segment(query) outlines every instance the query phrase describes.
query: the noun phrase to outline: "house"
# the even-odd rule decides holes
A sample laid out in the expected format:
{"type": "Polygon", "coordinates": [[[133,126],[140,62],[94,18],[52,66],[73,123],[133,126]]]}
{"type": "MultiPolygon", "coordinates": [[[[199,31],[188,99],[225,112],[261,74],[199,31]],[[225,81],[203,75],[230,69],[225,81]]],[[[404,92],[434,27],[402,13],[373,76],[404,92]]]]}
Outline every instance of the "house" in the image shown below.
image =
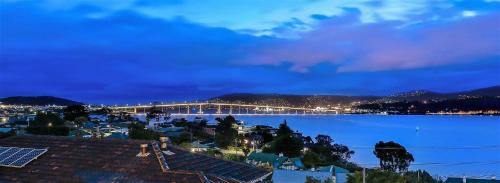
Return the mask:
{"type": "Polygon", "coordinates": [[[213,182],[258,182],[269,176],[271,172],[240,163],[228,161],[190,152],[174,146],[163,144],[159,145],[157,141],[139,140],[99,139],[79,139],[68,137],[25,135],[23,136],[16,136],[0,139],[0,175],[0,182],[194,182],[200,182],[204,183],[213,182]],[[32,148],[41,152],[35,159],[30,159],[26,165],[15,167],[12,162],[25,161],[20,158],[12,161],[2,161],[6,158],[1,153],[8,153],[14,156],[27,148],[32,148]]]}
{"type": "Polygon", "coordinates": [[[334,176],[333,181],[334,179],[334,183],[346,183],[348,178],[348,176],[350,173],[348,170],[337,166],[331,165],[329,166],[323,166],[318,168],[318,171],[323,172],[332,172],[334,176]]]}
{"type": "Polygon", "coordinates": [[[267,167],[270,168],[286,169],[293,170],[302,169],[305,167],[304,166],[300,158],[290,158],[286,157],[281,154],[277,155],[272,153],[268,153],[256,152],[254,151],[249,154],[246,160],[247,163],[257,166],[267,167]]]}
{"type": "Polygon", "coordinates": [[[447,183],[500,183],[500,180],[496,180],[496,178],[488,179],[469,178],[464,178],[466,177],[461,178],[453,177],[449,177],[451,178],[446,178],[448,179],[444,182],[447,183]]]}

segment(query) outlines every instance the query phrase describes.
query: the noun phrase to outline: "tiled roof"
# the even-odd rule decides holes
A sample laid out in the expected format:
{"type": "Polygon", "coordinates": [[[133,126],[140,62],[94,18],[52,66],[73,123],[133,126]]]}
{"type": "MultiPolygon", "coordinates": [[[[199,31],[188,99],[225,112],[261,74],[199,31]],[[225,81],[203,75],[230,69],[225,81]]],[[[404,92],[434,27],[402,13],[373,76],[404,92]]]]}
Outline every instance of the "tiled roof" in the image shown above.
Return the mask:
{"type": "Polygon", "coordinates": [[[169,150],[175,153],[174,155],[164,155],[171,169],[183,170],[192,171],[200,171],[207,175],[214,175],[221,178],[225,178],[227,180],[232,179],[241,182],[254,182],[258,180],[263,179],[271,174],[272,172],[262,169],[251,166],[247,164],[237,162],[221,160],[215,158],[200,154],[192,153],[187,152],[179,147],[169,146],[168,150],[169,150]]]}
{"type": "Polygon", "coordinates": [[[271,172],[241,163],[223,160],[199,154],[189,152],[178,147],[168,146],[168,150],[175,153],[174,155],[163,155],[170,169],[163,172],[155,152],[152,147],[154,141],[109,139],[94,140],[90,139],[77,139],[66,137],[44,136],[33,136],[16,136],[0,140],[0,146],[13,147],[48,148],[48,151],[37,159],[22,168],[0,167],[0,182],[131,182],[205,182],[209,181],[219,183],[248,182],[254,182],[268,176],[271,172]],[[140,150],[140,144],[149,144],[148,148],[149,156],[141,158],[136,156],[140,150]]]}
{"type": "Polygon", "coordinates": [[[0,146],[6,146],[40,148],[48,148],[48,151],[37,159],[22,168],[0,167],[0,182],[121,182],[125,181],[140,182],[205,182],[205,177],[201,172],[193,171],[171,170],[163,173],[150,145],[147,150],[152,153],[149,156],[142,158],[136,156],[140,149],[140,144],[147,143],[151,141],[123,140],[108,139],[106,140],[92,140],[74,139],[66,137],[36,136],[16,136],[5,139],[0,139],[0,146]]]}
{"type": "Polygon", "coordinates": [[[254,151],[248,155],[247,160],[252,160],[262,162],[266,162],[272,165],[277,164],[277,165],[281,165],[287,158],[288,157],[281,157],[272,153],[258,153],[254,151]]]}

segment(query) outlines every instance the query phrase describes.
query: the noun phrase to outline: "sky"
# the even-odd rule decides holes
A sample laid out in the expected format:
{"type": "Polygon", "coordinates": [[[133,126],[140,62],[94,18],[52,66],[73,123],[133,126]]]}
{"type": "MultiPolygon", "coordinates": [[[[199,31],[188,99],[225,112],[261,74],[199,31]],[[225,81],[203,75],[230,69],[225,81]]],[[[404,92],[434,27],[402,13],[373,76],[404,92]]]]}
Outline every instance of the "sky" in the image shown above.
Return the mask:
{"type": "Polygon", "coordinates": [[[295,94],[384,95],[414,90],[430,90],[440,92],[468,90],[500,84],[500,0],[447,1],[433,0],[389,0],[385,1],[345,0],[294,0],[284,1],[254,0],[176,0],[158,1],[136,0],[0,0],[0,97],[51,95],[91,103],[119,104],[156,101],[178,101],[204,99],[227,93],[272,93],[295,94]]]}

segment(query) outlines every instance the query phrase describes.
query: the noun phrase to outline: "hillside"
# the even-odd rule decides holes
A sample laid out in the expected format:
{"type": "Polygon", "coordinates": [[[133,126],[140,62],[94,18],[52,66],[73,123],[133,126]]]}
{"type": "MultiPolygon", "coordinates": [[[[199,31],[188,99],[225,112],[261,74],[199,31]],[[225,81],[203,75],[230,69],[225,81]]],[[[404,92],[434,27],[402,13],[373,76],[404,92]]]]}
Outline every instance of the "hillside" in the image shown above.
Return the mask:
{"type": "Polygon", "coordinates": [[[491,86],[493,87],[482,88],[473,90],[457,92],[447,93],[441,93],[429,91],[421,90],[409,92],[400,93],[390,96],[382,98],[384,100],[401,101],[409,101],[432,100],[440,100],[459,99],[464,98],[487,97],[500,97],[500,86],[491,86]]]}
{"type": "Polygon", "coordinates": [[[217,97],[209,99],[211,101],[223,101],[236,103],[241,102],[241,103],[254,104],[272,105],[285,106],[322,106],[342,104],[347,104],[358,101],[368,102],[380,99],[380,97],[374,96],[351,96],[329,95],[295,95],[273,94],[256,94],[241,93],[237,94],[232,94],[224,95],[217,97]]]}
{"type": "Polygon", "coordinates": [[[240,93],[223,95],[209,99],[211,101],[221,101],[237,103],[239,102],[243,103],[252,104],[274,105],[291,106],[324,106],[342,104],[340,105],[348,104],[355,102],[367,103],[372,102],[388,102],[411,101],[436,100],[434,101],[457,99],[481,97],[500,97],[500,86],[492,86],[494,87],[483,88],[474,90],[449,93],[441,93],[422,90],[400,93],[393,95],[382,97],[384,96],[352,96],[330,95],[297,95],[275,94],[262,94],[240,93]]]}
{"type": "Polygon", "coordinates": [[[62,98],[55,97],[49,96],[13,96],[15,97],[11,97],[1,98],[0,101],[2,104],[17,105],[36,105],[40,106],[49,105],[59,105],[63,106],[74,105],[84,104],[82,103],[62,98]]]}

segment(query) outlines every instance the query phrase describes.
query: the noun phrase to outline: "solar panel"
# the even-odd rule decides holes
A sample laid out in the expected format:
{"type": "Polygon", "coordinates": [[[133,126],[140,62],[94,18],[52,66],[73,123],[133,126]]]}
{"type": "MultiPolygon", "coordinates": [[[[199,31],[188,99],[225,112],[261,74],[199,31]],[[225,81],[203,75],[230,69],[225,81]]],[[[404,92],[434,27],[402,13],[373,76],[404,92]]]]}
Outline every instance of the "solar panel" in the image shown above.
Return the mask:
{"type": "Polygon", "coordinates": [[[1,147],[0,145],[0,166],[13,167],[21,168],[41,155],[47,151],[47,149],[22,148],[14,147],[1,147]]]}
{"type": "Polygon", "coordinates": [[[10,147],[0,147],[0,154],[1,154],[10,149],[10,147]]]}
{"type": "Polygon", "coordinates": [[[19,167],[23,167],[27,164],[35,159],[47,151],[46,149],[34,149],[34,150],[30,152],[23,157],[17,160],[10,165],[10,166],[19,167]]]}
{"type": "Polygon", "coordinates": [[[5,152],[0,155],[0,161],[2,161],[7,158],[14,154],[20,150],[20,148],[14,147],[11,148],[5,152]]]}
{"type": "Polygon", "coordinates": [[[2,161],[0,161],[0,164],[7,165],[8,165],[15,161],[24,156],[28,153],[32,151],[34,149],[28,148],[24,149],[22,149],[19,151],[13,154],[7,158],[2,161]]]}

